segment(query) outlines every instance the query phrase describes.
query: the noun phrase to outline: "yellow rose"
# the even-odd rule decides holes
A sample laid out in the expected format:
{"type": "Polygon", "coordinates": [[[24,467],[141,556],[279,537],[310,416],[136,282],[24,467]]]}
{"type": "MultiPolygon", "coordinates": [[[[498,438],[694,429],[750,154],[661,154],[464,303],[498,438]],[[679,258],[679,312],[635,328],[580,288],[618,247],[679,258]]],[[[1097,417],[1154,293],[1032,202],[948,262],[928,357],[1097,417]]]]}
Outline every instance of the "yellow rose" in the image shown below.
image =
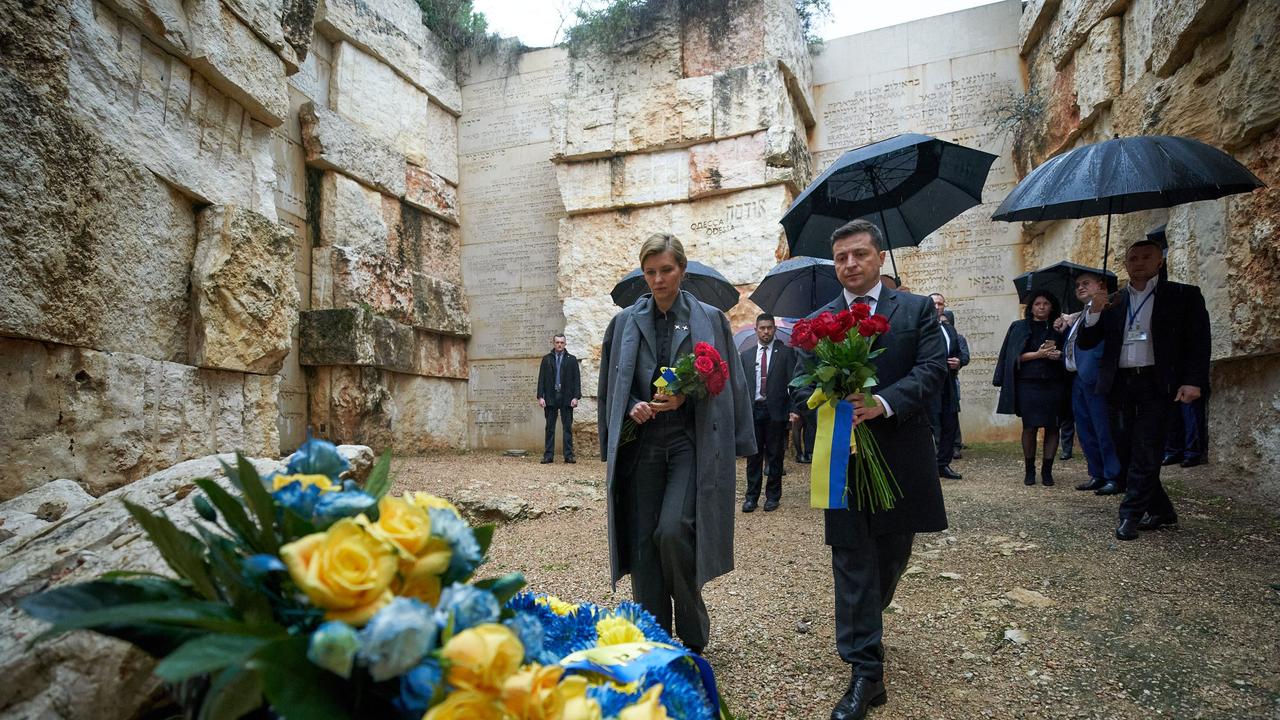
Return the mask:
{"type": "Polygon", "coordinates": [[[328,476],[321,474],[296,474],[292,475],[274,475],[273,480],[272,492],[276,491],[296,481],[301,483],[304,489],[314,486],[319,488],[321,493],[340,490],[341,486],[333,483],[328,476]]]}
{"type": "Polygon", "coordinates": [[[315,605],[326,610],[326,618],[360,626],[393,598],[389,588],[396,571],[396,557],[391,547],[371,534],[355,520],[344,517],[324,532],[308,535],[282,547],[280,553],[294,581],[315,605]]]}
{"type": "Polygon", "coordinates": [[[635,703],[623,709],[618,716],[618,720],[667,720],[668,716],[664,707],[659,700],[663,685],[657,684],[652,687],[635,703]]]}
{"type": "Polygon", "coordinates": [[[646,639],[643,633],[638,627],[623,617],[612,616],[603,618],[597,622],[596,627],[598,638],[597,645],[602,646],[644,642],[646,639]]]}
{"type": "Polygon", "coordinates": [[[392,587],[394,594],[398,596],[416,598],[434,607],[438,605],[442,590],[442,584],[439,574],[433,573],[425,573],[417,575],[398,576],[392,587]]]}
{"type": "Polygon", "coordinates": [[[430,537],[431,525],[430,518],[426,510],[411,503],[404,499],[385,495],[378,503],[379,518],[377,522],[369,525],[370,532],[399,550],[412,566],[414,560],[426,546],[430,537]]]}
{"type": "Polygon", "coordinates": [[[452,686],[496,695],[501,689],[505,681],[520,667],[524,654],[524,648],[514,633],[505,626],[491,623],[475,626],[453,636],[443,648],[442,655],[449,663],[446,679],[452,686]]]}
{"type": "Polygon", "coordinates": [[[553,611],[556,615],[564,616],[577,612],[579,605],[566,602],[554,596],[547,595],[535,598],[536,603],[547,607],[553,611]]]}
{"type": "Polygon", "coordinates": [[[561,720],[602,720],[603,716],[599,703],[586,695],[588,684],[587,679],[579,674],[563,678],[559,686],[560,691],[564,698],[564,708],[561,720]]]}
{"type": "Polygon", "coordinates": [[[491,696],[468,690],[458,690],[449,694],[444,701],[427,712],[422,720],[502,720],[504,714],[501,708],[491,696]]]}
{"type": "Polygon", "coordinates": [[[502,688],[502,701],[509,712],[518,720],[560,720],[564,707],[565,696],[560,692],[558,683],[563,673],[563,668],[559,666],[544,666],[533,664],[524,667],[507,679],[502,688]]]}
{"type": "Polygon", "coordinates": [[[457,507],[445,499],[425,492],[409,492],[405,494],[405,499],[417,506],[427,510],[434,508],[448,510],[461,518],[461,514],[457,507]]]}

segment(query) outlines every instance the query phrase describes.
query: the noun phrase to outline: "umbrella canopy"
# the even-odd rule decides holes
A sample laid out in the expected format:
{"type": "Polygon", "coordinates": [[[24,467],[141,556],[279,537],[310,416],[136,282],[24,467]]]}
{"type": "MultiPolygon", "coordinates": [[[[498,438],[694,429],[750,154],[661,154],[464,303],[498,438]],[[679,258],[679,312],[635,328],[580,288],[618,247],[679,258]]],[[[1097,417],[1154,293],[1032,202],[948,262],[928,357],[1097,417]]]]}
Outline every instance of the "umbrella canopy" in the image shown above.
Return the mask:
{"type": "MultiPolygon", "coordinates": [[[[689,260],[681,288],[689,292],[702,302],[712,305],[726,312],[740,301],[740,296],[733,284],[717,271],[699,262],[689,260]]],[[[643,295],[648,294],[649,290],[644,278],[642,269],[637,268],[626,275],[611,291],[611,297],[618,307],[628,307],[643,295]]]]}
{"type": "Polygon", "coordinates": [[[830,233],[849,220],[861,218],[877,223],[884,233],[892,257],[892,248],[914,246],[954,217],[981,202],[981,192],[995,155],[919,134],[907,133],[844,153],[799,195],[782,219],[792,254],[830,259],[830,233]]]}
{"type": "MultiPolygon", "coordinates": [[[[746,350],[757,344],[757,338],[754,327],[753,326],[737,331],[734,335],[734,341],[739,353],[746,350]]],[[[791,327],[781,325],[782,318],[777,318],[777,327],[774,339],[785,344],[789,343],[791,335],[791,327]]]]}
{"type": "Polygon", "coordinates": [[[805,317],[840,293],[842,289],[831,260],[803,256],[789,259],[778,264],[767,273],[750,297],[755,304],[771,314],[789,317],[805,317]]]}
{"type": "Polygon", "coordinates": [[[1111,272],[1066,261],[1062,261],[1052,265],[1018,275],[1013,280],[1020,302],[1025,304],[1033,292],[1044,291],[1057,298],[1065,312],[1074,312],[1082,309],[1082,304],[1075,298],[1075,281],[1082,273],[1090,273],[1103,276],[1108,290],[1114,292],[1117,288],[1117,276],[1111,272]]]}
{"type": "Polygon", "coordinates": [[[1078,148],[1050,159],[1036,168],[1014,188],[997,209],[992,219],[1008,222],[1082,218],[1103,215],[1108,217],[1103,263],[1105,268],[1109,251],[1110,215],[1166,207],[1251,191],[1265,184],[1231,156],[1207,144],[1188,138],[1173,136],[1138,136],[1111,140],[1078,148]]]}

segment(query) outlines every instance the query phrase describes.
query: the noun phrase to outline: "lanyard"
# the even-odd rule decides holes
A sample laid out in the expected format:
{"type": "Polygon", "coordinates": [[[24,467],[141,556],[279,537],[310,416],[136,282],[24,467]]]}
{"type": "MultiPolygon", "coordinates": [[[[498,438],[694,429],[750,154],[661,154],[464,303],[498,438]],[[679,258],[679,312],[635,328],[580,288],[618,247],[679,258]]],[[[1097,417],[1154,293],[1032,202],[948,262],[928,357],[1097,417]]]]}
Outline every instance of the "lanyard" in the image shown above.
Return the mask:
{"type": "Polygon", "coordinates": [[[1132,292],[1126,295],[1126,307],[1128,319],[1126,330],[1132,328],[1135,320],[1142,309],[1155,293],[1153,287],[1138,305],[1136,309],[1130,309],[1132,292]]]}

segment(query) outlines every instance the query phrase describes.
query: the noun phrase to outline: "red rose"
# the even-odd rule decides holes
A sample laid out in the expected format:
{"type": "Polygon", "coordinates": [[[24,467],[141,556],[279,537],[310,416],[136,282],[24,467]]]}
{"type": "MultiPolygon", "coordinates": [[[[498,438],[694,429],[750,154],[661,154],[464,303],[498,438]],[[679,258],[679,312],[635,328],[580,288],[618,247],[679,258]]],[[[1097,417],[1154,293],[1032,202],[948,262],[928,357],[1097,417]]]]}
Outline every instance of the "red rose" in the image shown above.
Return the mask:
{"type": "Polygon", "coordinates": [[[834,316],[839,325],[840,329],[839,334],[839,340],[843,340],[847,335],[848,331],[853,328],[859,323],[850,311],[846,309],[841,311],[834,316]]]}
{"type": "Polygon", "coordinates": [[[871,316],[862,322],[859,327],[859,333],[864,337],[869,337],[873,335],[880,335],[889,331],[889,322],[887,317],[882,315],[877,314],[871,316]]]}
{"type": "Polygon", "coordinates": [[[860,323],[858,327],[858,331],[859,335],[865,338],[868,338],[876,334],[875,323],[869,317],[868,319],[860,323]]]}
{"type": "Polygon", "coordinates": [[[854,318],[859,322],[868,318],[871,314],[871,308],[869,304],[865,303],[856,303],[849,309],[854,318]]]}
{"type": "Polygon", "coordinates": [[[728,378],[728,364],[722,360],[719,365],[716,371],[706,376],[704,380],[709,394],[713,395],[717,395],[723,390],[728,378]]]}
{"type": "Polygon", "coordinates": [[[872,316],[872,319],[876,321],[876,326],[877,334],[884,334],[888,332],[890,328],[890,324],[887,316],[877,314],[872,316]]]}
{"type": "Polygon", "coordinates": [[[793,328],[790,343],[793,346],[811,352],[819,342],[819,338],[815,335],[812,329],[812,323],[807,320],[802,320],[797,322],[793,328]]]}
{"type": "Polygon", "coordinates": [[[716,366],[714,362],[710,357],[703,355],[695,358],[694,362],[694,366],[698,373],[704,377],[713,372],[716,366]]]}
{"type": "Polygon", "coordinates": [[[814,334],[821,338],[836,338],[839,332],[839,323],[831,313],[824,311],[812,320],[813,330],[814,334]]]}
{"type": "Polygon", "coordinates": [[[698,342],[694,348],[694,352],[695,356],[701,356],[716,352],[714,347],[708,343],[704,342],[698,342]]]}

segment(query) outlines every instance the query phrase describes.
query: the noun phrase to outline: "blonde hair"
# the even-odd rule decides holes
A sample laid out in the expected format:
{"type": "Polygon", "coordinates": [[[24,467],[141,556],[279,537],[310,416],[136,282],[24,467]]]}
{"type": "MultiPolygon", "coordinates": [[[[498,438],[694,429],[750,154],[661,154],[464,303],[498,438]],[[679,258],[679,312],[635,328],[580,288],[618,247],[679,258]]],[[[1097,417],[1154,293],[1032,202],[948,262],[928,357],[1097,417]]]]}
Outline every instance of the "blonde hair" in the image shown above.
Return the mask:
{"type": "Polygon", "coordinates": [[[681,270],[685,270],[687,266],[687,260],[682,243],[672,234],[656,233],[647,238],[642,245],[639,252],[639,259],[641,267],[649,257],[669,251],[673,256],[681,270]]]}

